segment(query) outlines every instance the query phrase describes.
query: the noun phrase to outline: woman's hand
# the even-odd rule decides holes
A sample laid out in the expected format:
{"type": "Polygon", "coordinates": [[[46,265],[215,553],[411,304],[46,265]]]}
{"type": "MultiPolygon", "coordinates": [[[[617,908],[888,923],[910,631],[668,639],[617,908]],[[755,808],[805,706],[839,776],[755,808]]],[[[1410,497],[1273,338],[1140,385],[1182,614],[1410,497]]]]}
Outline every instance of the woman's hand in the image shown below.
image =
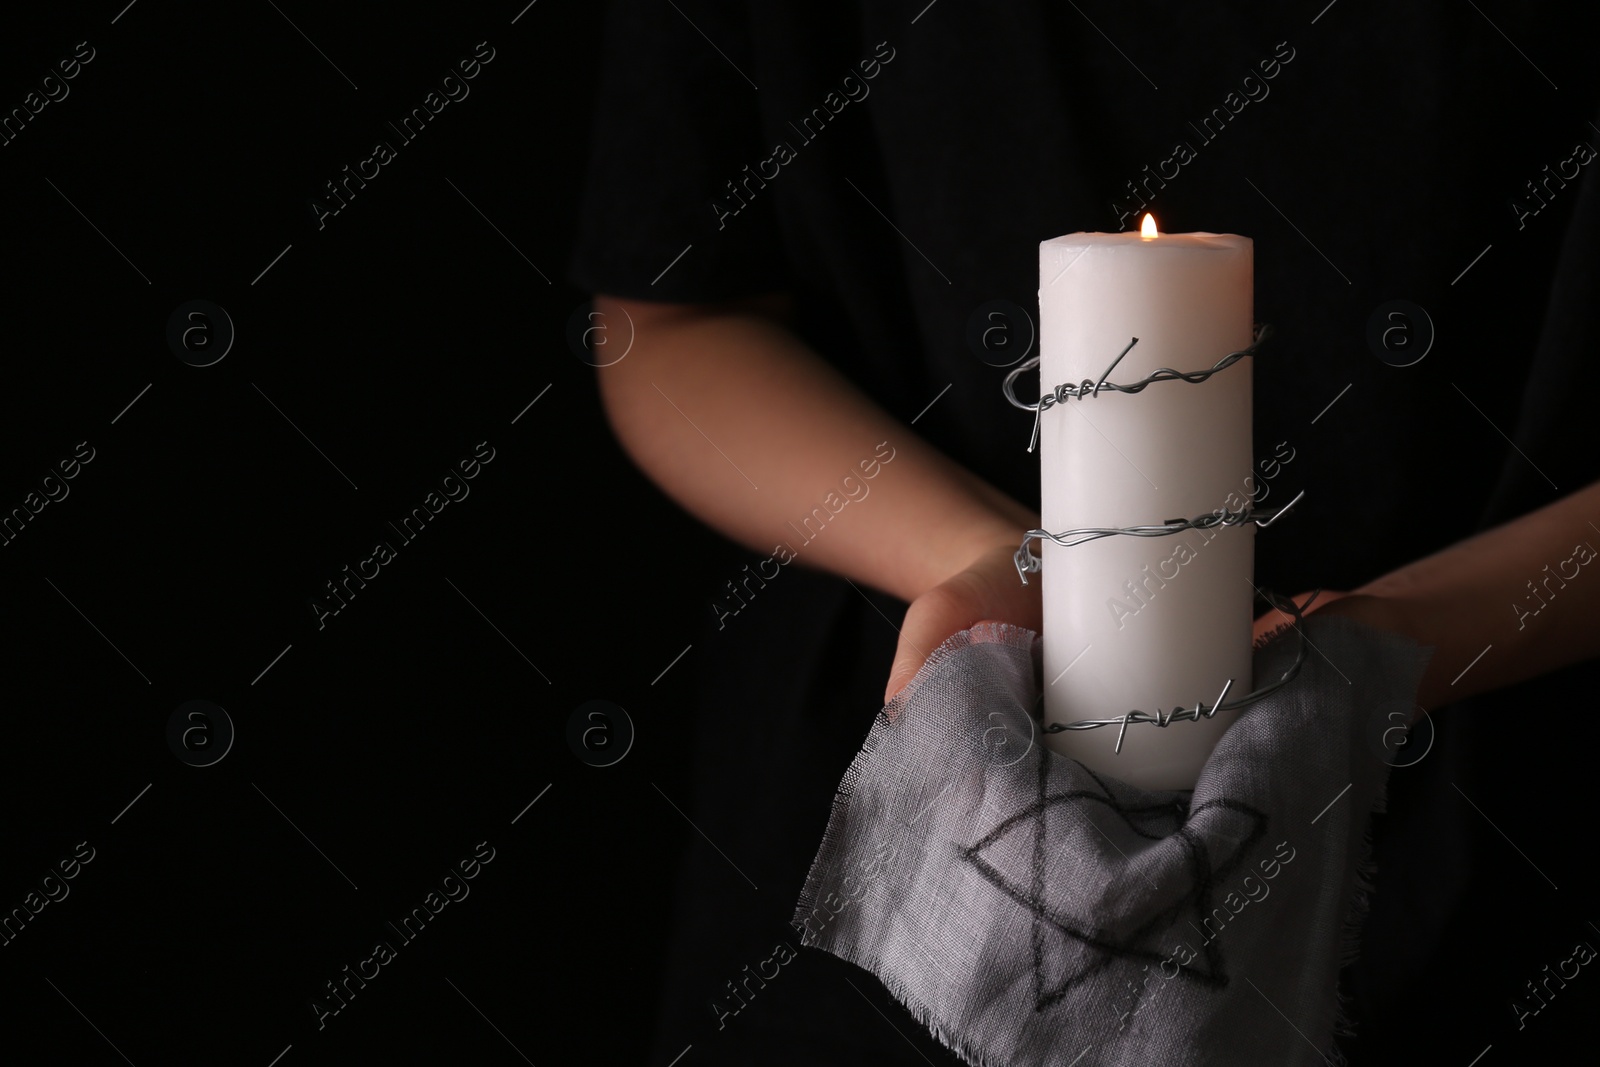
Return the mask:
{"type": "Polygon", "coordinates": [[[1042,628],[1042,583],[1037,573],[1023,586],[1013,559],[1021,540],[1021,530],[1013,541],[997,543],[974,559],[965,569],[913,599],[901,627],[899,643],[885,693],[885,704],[910,682],[930,654],[950,636],[981,621],[997,621],[1021,626],[1039,632],[1042,628]]]}
{"type": "MultiPolygon", "coordinates": [[[[914,599],[906,613],[885,694],[886,704],[912,680],[931,652],[953,634],[984,621],[999,621],[1042,631],[1042,582],[1036,574],[1025,587],[1017,574],[1014,557],[1019,541],[995,544],[963,570],[914,599]]],[[[1391,598],[1360,593],[1324,590],[1292,598],[1308,615],[1322,612],[1349,616],[1372,627],[1413,636],[1399,604],[1391,598]]],[[[1254,639],[1257,644],[1294,620],[1288,613],[1271,608],[1254,622],[1254,639]]]]}

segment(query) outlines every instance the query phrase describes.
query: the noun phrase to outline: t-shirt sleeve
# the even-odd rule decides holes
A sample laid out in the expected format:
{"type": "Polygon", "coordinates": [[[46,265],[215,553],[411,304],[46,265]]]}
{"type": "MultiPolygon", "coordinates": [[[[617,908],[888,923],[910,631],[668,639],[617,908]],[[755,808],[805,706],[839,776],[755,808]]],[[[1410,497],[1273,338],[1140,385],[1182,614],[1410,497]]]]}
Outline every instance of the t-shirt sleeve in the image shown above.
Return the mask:
{"type": "Polygon", "coordinates": [[[733,219],[726,208],[740,206],[727,185],[762,158],[759,108],[746,11],[732,0],[615,0],[607,24],[586,181],[568,278],[586,291],[639,299],[693,302],[745,297],[784,288],[786,277],[776,223],[766,198],[755,198],[733,219]]]}

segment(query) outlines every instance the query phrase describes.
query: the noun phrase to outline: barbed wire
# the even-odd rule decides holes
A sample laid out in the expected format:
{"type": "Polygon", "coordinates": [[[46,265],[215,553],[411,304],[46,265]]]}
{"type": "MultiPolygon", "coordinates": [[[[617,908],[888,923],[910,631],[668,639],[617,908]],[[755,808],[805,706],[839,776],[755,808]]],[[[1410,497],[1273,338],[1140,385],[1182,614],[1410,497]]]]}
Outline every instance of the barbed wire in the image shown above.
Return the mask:
{"type": "Polygon", "coordinates": [[[1147,537],[1166,536],[1192,529],[1199,530],[1252,523],[1263,528],[1268,527],[1297,503],[1306,494],[1303,489],[1285,504],[1272,508],[1258,510],[1250,503],[1234,512],[1224,507],[1191,519],[1170,519],[1162,523],[1119,528],[1083,528],[1054,533],[1041,529],[1028,530],[1020,547],[1014,555],[1014,561],[1023,585],[1028,584],[1027,574],[1038,572],[1042,560],[1029,548],[1033,540],[1047,540],[1070,547],[1113,535],[1125,535],[1147,537]]]}
{"type": "Polygon", "coordinates": [[[1078,383],[1065,383],[1056,386],[1033,403],[1026,403],[1015,396],[1014,383],[1022,374],[1039,366],[1041,355],[1035,355],[1011,370],[1003,380],[1002,391],[1012,406],[1035,414],[1034,426],[1028,449],[1030,454],[1036,447],[1042,413],[1058,403],[1064,403],[1069,399],[1097,396],[1102,389],[1131,394],[1140,392],[1155,382],[1179,380],[1193,384],[1203,382],[1247,356],[1254,356],[1272,333],[1269,324],[1256,324],[1253,329],[1251,345],[1223,356],[1210,368],[1188,372],[1159,367],[1144,378],[1132,383],[1117,383],[1106,381],[1111,372],[1138,342],[1137,336],[1111,362],[1098,380],[1084,379],[1078,383]]]}
{"type": "Polygon", "coordinates": [[[1220,711],[1232,711],[1260,701],[1291,682],[1298,674],[1306,658],[1307,643],[1303,629],[1303,615],[1322,592],[1319,588],[1309,596],[1303,605],[1296,605],[1291,598],[1281,597],[1269,590],[1258,590],[1263,598],[1276,609],[1292,617],[1290,625],[1297,638],[1296,657],[1278,679],[1231,702],[1224,702],[1235,680],[1227,680],[1217,698],[1209,707],[1199,700],[1192,708],[1176,707],[1168,713],[1133,710],[1116,717],[1077,720],[1069,723],[1054,723],[1041,726],[1041,732],[1048,733],[1095,729],[1110,726],[1120,727],[1114,752],[1120,754],[1128,725],[1151,724],[1164,728],[1174,722],[1211,719],[1220,711]]]}
{"type": "MultiPolygon", "coordinates": [[[[1257,592],[1277,610],[1289,616],[1298,643],[1295,658],[1278,679],[1229,703],[1226,699],[1236,679],[1227,679],[1216,699],[1209,706],[1201,699],[1192,707],[1175,706],[1170,712],[1133,710],[1118,716],[1043,725],[1041,731],[1047,733],[1117,726],[1119,730],[1115,752],[1120,754],[1127,728],[1137,724],[1153,724],[1163,729],[1174,722],[1211,719],[1220,711],[1234,711],[1264,699],[1296,678],[1305,660],[1307,644],[1303,629],[1304,613],[1322,592],[1319,588],[1301,605],[1264,589],[1257,592]]],[[[1139,342],[1136,336],[1111,362],[1099,378],[1057,385],[1031,405],[1016,398],[1013,385],[1022,374],[1039,366],[1040,356],[1035,356],[1013,368],[1003,381],[1003,392],[1012,406],[1035,414],[1029,453],[1037,446],[1042,412],[1059,403],[1096,396],[1104,389],[1133,395],[1158,382],[1178,380],[1197,385],[1256,352],[1272,333],[1268,324],[1254,325],[1251,345],[1223,356],[1210,368],[1188,372],[1162,367],[1133,383],[1115,383],[1107,380],[1114,369],[1139,342]]],[[[1161,537],[1187,531],[1254,524],[1265,529],[1287,512],[1306,495],[1303,489],[1284,505],[1258,510],[1251,502],[1234,511],[1224,507],[1193,518],[1169,519],[1162,523],[1117,528],[1107,527],[1082,528],[1055,533],[1041,529],[1028,530],[1014,558],[1020,579],[1026,586],[1028,574],[1039,571],[1042,560],[1030,549],[1031,541],[1046,539],[1069,548],[1109,536],[1161,537]]]]}

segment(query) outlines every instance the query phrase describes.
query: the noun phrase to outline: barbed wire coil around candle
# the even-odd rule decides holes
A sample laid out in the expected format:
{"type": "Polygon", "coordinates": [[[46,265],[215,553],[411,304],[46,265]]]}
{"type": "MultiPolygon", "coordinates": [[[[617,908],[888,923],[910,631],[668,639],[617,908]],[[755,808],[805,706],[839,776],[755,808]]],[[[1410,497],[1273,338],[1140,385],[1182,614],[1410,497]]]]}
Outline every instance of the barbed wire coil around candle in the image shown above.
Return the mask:
{"type": "Polygon", "coordinates": [[[1070,723],[1053,723],[1040,727],[1043,733],[1053,733],[1071,730],[1087,730],[1110,726],[1120,727],[1114,753],[1120,754],[1127,727],[1136,724],[1153,724],[1163,729],[1173,722],[1211,719],[1217,712],[1235,710],[1264,699],[1293,680],[1299,672],[1306,658],[1307,643],[1303,629],[1304,614],[1321,593],[1320,589],[1312,592],[1303,605],[1296,605],[1291,598],[1280,597],[1268,590],[1258,590],[1262,598],[1278,610],[1292,617],[1290,625],[1297,638],[1296,657],[1278,679],[1231,702],[1224,702],[1234,680],[1228,679],[1217,698],[1208,708],[1202,699],[1192,708],[1175,707],[1171,712],[1164,714],[1158,709],[1155,713],[1133,710],[1116,717],[1078,720],[1070,723]]]}
{"type": "Polygon", "coordinates": [[[1285,504],[1272,508],[1258,510],[1250,503],[1235,512],[1223,507],[1191,519],[1170,519],[1163,523],[1120,528],[1084,528],[1055,533],[1040,529],[1029,529],[1013,558],[1023,585],[1028,584],[1027,574],[1040,570],[1041,560],[1030,548],[1031,541],[1047,539],[1068,548],[1107,536],[1120,535],[1148,537],[1167,536],[1187,530],[1201,530],[1252,523],[1263,528],[1268,527],[1297,503],[1306,493],[1302,490],[1285,504]]]}
{"type": "Polygon", "coordinates": [[[1040,418],[1046,409],[1070,399],[1098,395],[1102,389],[1125,393],[1138,393],[1155,382],[1181,380],[1193,384],[1199,383],[1248,356],[1254,356],[1271,334],[1271,326],[1263,323],[1254,325],[1252,343],[1244,349],[1224,355],[1209,369],[1185,372],[1167,368],[1158,368],[1139,381],[1130,383],[1114,383],[1106,380],[1117,365],[1139,341],[1136,336],[1111,362],[1098,380],[1084,379],[1080,382],[1059,384],[1032,404],[1019,400],[1014,393],[1014,384],[1019,376],[1039,366],[1041,355],[1035,355],[1012,369],[1003,380],[1002,391],[1012,407],[1035,413],[1034,426],[1028,449],[1031,454],[1037,444],[1040,418]]]}

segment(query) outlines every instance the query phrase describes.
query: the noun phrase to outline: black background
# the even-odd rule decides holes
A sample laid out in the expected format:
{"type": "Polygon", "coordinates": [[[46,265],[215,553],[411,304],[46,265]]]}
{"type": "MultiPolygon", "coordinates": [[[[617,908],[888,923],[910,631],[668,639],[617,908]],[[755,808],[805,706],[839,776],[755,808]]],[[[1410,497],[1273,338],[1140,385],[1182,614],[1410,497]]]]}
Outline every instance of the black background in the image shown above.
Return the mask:
{"type": "Polygon", "coordinates": [[[83,440],[95,457],[3,552],[6,627],[3,899],[8,910],[82,840],[96,857],[0,954],[8,1048],[48,1048],[52,1062],[120,1062],[106,1038],[133,1062],[226,1062],[337,1063],[399,1052],[406,1062],[522,1062],[483,1015],[534,1062],[637,1059],[651,1011],[668,859],[691,830],[650,785],[679,794],[686,712],[669,671],[685,621],[705,610],[693,569],[712,536],[671,506],[620,456],[598,407],[593,374],[563,342],[566,318],[586,298],[562,280],[587,139],[598,5],[544,0],[511,25],[520,5],[274,7],[143,1],[112,23],[118,4],[55,9],[0,41],[7,109],[84,39],[96,56],[0,155],[9,350],[1,488],[9,510],[83,440]],[[354,967],[457,861],[488,840],[496,859],[321,1032],[307,1003],[346,964],[354,967]],[[568,713],[588,699],[611,699],[629,711],[639,735],[627,760],[602,770],[581,764],[565,741],[568,713]],[[221,704],[238,730],[228,757],[206,769],[180,764],[166,745],[167,716],[191,698],[221,704]],[[238,333],[230,354],[206,369],[180,363],[165,341],[169,314],[197,297],[225,307],[238,333]],[[495,59],[408,145],[382,125],[413,107],[484,40],[495,59]],[[496,456],[410,545],[388,531],[484,440],[496,456]],[[398,156],[320,230],[307,202],[383,138],[398,156]],[[384,539],[399,556],[321,628],[307,602],[384,539]]]}
{"type": "MultiPolygon", "coordinates": [[[[86,840],[96,857],[0,954],[6,1047],[69,1063],[329,1063],[394,1055],[404,1062],[639,1062],[648,1043],[674,857],[700,839],[672,805],[685,796],[693,717],[684,660],[731,558],[729,546],[665,500],[622,456],[603,419],[590,369],[569,350],[564,331],[586,296],[563,281],[583,175],[602,6],[579,0],[405,8],[370,3],[336,8],[119,1],[32,13],[0,36],[0,108],[8,111],[81,40],[97,55],[0,155],[8,386],[0,394],[0,510],[10,512],[82,440],[95,457],[0,555],[6,613],[0,912],[19,906],[39,877],[86,840]],[[307,1002],[358,960],[482,840],[495,860],[340,1013],[320,1028],[307,1002]],[[307,202],[358,160],[483,40],[496,56],[427,129],[320,230],[307,202]],[[223,706],[238,732],[226,759],[201,769],[175,759],[164,732],[175,707],[196,698],[223,706]],[[172,310],[192,298],[224,306],[238,333],[228,357],[203,369],[179,361],[165,339],[172,310]],[[592,698],[627,708],[638,735],[619,765],[590,768],[568,747],[568,716],[592,698]],[[484,440],[496,457],[411,545],[388,531],[484,440]],[[321,627],[308,602],[385,539],[399,556],[321,627]]],[[[1519,866],[1500,902],[1453,929],[1439,970],[1457,984],[1419,989],[1417,1029],[1391,1022],[1383,1040],[1454,1063],[1516,1034],[1506,1003],[1585,932],[1576,908],[1522,940],[1504,932],[1544,886],[1519,866]],[[1482,1007],[1477,1020],[1440,1015],[1461,1001],[1482,1007]]],[[[1516,1039],[1518,1056],[1574,1031],[1543,1017],[1516,1039]]],[[[1562,899],[1582,898],[1577,856],[1555,857],[1562,899]]],[[[1589,977],[1565,1006],[1575,1020],[1600,984],[1589,977]]],[[[710,1014],[682,1021],[686,1048],[710,1030],[710,1014]]]]}

